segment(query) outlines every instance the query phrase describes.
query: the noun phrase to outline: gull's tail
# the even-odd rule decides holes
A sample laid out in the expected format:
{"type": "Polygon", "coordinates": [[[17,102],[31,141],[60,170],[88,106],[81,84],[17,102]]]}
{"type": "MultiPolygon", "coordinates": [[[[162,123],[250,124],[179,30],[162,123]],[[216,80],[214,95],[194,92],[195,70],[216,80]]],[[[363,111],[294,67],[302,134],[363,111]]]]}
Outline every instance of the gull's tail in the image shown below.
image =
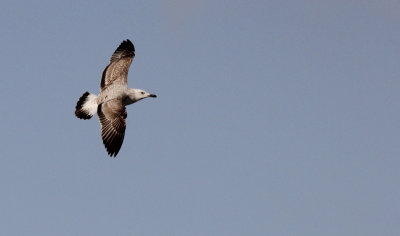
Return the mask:
{"type": "Polygon", "coordinates": [[[98,105],[96,100],[97,96],[88,92],[85,92],[80,98],[77,103],[75,113],[76,117],[86,120],[86,119],[90,119],[93,115],[97,113],[97,109],[98,105]]]}

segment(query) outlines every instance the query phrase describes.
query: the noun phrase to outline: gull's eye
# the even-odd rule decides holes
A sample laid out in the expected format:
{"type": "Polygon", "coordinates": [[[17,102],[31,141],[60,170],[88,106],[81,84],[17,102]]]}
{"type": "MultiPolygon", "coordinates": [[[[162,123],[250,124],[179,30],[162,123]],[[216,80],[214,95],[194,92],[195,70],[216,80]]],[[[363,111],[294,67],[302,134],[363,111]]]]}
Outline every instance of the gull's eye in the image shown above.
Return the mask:
{"type": "Polygon", "coordinates": [[[146,94],[144,93],[146,92],[141,92],[142,95],[146,94]]]}

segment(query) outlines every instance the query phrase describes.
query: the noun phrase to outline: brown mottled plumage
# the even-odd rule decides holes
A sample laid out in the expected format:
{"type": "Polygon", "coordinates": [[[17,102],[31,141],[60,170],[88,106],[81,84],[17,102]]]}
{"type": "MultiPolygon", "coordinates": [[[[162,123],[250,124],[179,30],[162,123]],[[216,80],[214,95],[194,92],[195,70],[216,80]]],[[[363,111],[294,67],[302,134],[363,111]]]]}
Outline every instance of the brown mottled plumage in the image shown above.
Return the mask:
{"type": "Polygon", "coordinates": [[[125,40],[120,44],[111,57],[109,65],[103,71],[100,85],[101,89],[100,94],[97,96],[86,91],[78,101],[75,110],[75,115],[81,119],[89,119],[97,112],[101,126],[101,133],[104,145],[109,155],[115,157],[118,153],[122,145],[124,138],[126,126],[126,116],[127,118],[126,106],[148,97],[156,97],[156,95],[148,93],[142,90],[138,89],[129,88],[127,84],[127,77],[130,66],[135,55],[135,50],[134,46],[130,40],[125,40]]]}

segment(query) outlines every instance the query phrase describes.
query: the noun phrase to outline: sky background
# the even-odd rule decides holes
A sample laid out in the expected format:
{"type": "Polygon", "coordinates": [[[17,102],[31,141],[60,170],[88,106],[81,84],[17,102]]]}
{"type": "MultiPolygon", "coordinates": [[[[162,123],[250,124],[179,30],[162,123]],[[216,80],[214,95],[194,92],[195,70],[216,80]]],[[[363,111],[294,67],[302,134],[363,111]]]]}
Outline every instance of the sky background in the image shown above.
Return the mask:
{"type": "Polygon", "coordinates": [[[238,1],[193,0],[149,1],[17,1],[5,0],[0,3],[0,69],[0,105],[2,109],[0,117],[0,235],[169,235],[173,236],[204,235],[352,235],[400,235],[400,92],[400,2],[395,0],[377,1],[238,1]],[[74,117],[75,102],[86,91],[98,94],[101,74],[110,57],[121,41],[128,38],[136,45],[136,55],[128,76],[129,85],[158,95],[157,99],[146,99],[128,107],[127,129],[123,146],[116,159],[108,157],[102,143],[97,116],[87,122],[74,117]]]}

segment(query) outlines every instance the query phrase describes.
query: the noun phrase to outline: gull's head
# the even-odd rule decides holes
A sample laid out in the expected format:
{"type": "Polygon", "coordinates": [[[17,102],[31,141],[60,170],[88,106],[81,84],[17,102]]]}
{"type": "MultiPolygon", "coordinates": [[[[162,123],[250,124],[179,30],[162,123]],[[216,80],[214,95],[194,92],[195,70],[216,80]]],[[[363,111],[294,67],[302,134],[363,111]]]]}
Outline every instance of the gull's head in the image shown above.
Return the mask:
{"type": "Polygon", "coordinates": [[[154,98],[157,97],[155,94],[151,94],[143,90],[139,89],[132,89],[132,88],[128,91],[127,95],[126,104],[131,104],[145,98],[152,97],[154,98]]]}

